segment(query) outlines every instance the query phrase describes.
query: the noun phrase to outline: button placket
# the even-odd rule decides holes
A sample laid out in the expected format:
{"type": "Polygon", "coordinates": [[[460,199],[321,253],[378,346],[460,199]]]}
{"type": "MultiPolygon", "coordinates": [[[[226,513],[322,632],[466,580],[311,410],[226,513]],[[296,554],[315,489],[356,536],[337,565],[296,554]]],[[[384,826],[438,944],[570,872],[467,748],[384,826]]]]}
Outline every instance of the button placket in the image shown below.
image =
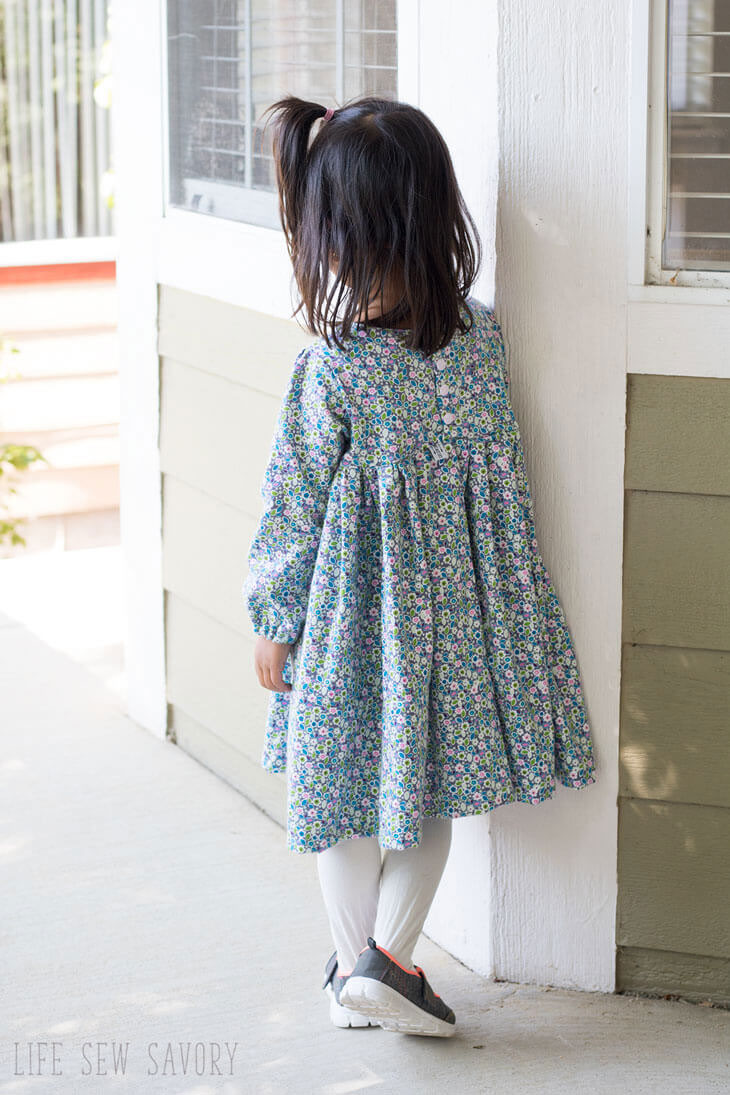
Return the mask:
{"type": "Polygon", "coordinates": [[[454,394],[452,387],[447,381],[444,374],[448,366],[447,359],[440,357],[435,360],[437,375],[435,379],[435,386],[437,398],[437,406],[442,420],[444,424],[449,425],[455,421],[456,417],[454,411],[448,408],[441,410],[439,403],[438,396],[444,398],[454,394]]]}

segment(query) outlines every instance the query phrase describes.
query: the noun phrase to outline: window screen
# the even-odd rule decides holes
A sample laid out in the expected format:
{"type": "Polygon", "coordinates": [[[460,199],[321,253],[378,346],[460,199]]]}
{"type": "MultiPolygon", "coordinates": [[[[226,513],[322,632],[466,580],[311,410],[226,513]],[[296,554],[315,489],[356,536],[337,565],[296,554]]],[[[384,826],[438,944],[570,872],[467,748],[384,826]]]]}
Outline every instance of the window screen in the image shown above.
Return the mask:
{"type": "Polygon", "coordinates": [[[730,270],[730,0],[669,0],[668,39],[668,190],[662,266],[669,269],[730,270]]]}
{"type": "Polygon", "coordinates": [[[236,220],[278,225],[275,201],[275,178],[271,147],[271,126],[264,137],[264,110],[285,93],[335,107],[354,96],[367,93],[397,98],[396,0],[168,0],[169,199],[170,204],[236,220]]]}

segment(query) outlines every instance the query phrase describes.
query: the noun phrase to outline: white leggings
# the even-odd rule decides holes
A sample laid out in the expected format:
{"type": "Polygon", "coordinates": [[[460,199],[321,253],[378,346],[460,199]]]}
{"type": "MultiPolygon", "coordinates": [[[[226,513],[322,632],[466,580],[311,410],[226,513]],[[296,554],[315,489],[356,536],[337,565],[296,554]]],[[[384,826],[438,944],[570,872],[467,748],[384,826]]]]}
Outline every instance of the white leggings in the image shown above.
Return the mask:
{"type": "Polygon", "coordinates": [[[386,849],[383,854],[376,837],[359,837],[340,841],[326,850],[316,853],[319,878],[338,962],[338,974],[345,974],[351,971],[369,936],[407,969],[411,969],[413,952],[444,870],[450,849],[452,821],[451,817],[429,817],[422,820],[422,837],[419,845],[402,850],[386,849]]]}

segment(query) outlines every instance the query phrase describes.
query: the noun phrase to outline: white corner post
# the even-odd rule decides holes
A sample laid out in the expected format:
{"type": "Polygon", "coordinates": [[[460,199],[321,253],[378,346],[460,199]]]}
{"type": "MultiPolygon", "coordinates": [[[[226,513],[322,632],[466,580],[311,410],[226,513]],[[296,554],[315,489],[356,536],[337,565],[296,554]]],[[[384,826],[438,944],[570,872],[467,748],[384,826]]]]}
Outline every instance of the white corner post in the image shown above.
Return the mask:
{"type": "Polygon", "coordinates": [[[117,274],[119,309],[121,409],[120,430],[120,513],[127,599],[126,667],[129,717],[155,734],[163,738],[166,727],[166,703],[161,535],[161,485],[158,435],[159,413],[159,371],[157,349],[157,278],[159,235],[163,208],[161,79],[162,75],[162,0],[127,0],[113,4],[113,68],[112,143],[115,178],[115,207],[118,242],[117,274]]]}
{"type": "Polygon", "coordinates": [[[507,980],[611,992],[615,987],[615,944],[619,703],[620,699],[628,233],[628,174],[631,23],[629,5],[618,0],[592,6],[573,0],[537,5],[530,0],[500,0],[500,176],[497,224],[497,308],[508,348],[513,402],[524,440],[541,554],[560,598],[576,649],[596,755],[597,783],[577,790],[558,785],[554,798],[538,806],[515,804],[495,810],[492,821],[492,865],[494,974],[507,980]]]}

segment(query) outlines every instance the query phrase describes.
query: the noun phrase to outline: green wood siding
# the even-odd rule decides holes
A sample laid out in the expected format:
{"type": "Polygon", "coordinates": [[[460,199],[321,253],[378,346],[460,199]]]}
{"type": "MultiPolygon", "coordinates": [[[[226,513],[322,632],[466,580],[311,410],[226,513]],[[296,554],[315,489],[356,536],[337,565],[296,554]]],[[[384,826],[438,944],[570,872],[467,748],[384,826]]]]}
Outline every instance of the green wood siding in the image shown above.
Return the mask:
{"type": "Polygon", "coordinates": [[[619,987],[640,991],[655,995],[673,994],[697,1002],[709,999],[718,1004],[730,1005],[730,959],[691,954],[680,954],[659,950],[655,948],[624,947],[618,946],[617,969],[619,987]]]}
{"type": "Polygon", "coordinates": [[[728,380],[714,378],[629,374],[628,430],[625,473],[625,489],[705,494],[730,495],[730,442],[728,380]]]}
{"type": "Polygon", "coordinates": [[[254,636],[241,595],[248,548],[261,510],[260,488],[281,398],[295,355],[313,338],[294,320],[280,319],[161,285],[159,305],[160,399],[160,440],[163,509],[162,522],[167,691],[170,733],[178,745],[240,790],[281,823],[285,823],[286,777],[263,771],[259,762],[270,693],[259,686],[253,665],[254,636]]]}
{"type": "Polygon", "coordinates": [[[625,644],[623,650],[621,703],[620,770],[620,795],[629,798],[730,807],[730,656],[727,652],[625,644]]]}
{"type": "Polygon", "coordinates": [[[629,374],[627,395],[626,478],[622,635],[623,643],[619,753],[620,765],[618,843],[617,988],[730,1003],[730,612],[730,380],[629,374]]]}
{"type": "Polygon", "coordinates": [[[661,949],[672,952],[730,958],[730,871],[728,867],[728,850],[730,846],[730,810],[723,807],[626,799],[622,804],[619,822],[619,843],[624,852],[621,875],[622,891],[619,944],[661,949]]]}
{"type": "Polygon", "coordinates": [[[623,637],[628,642],[676,647],[690,647],[717,650],[727,649],[730,612],[730,497],[632,490],[627,492],[625,517],[629,537],[625,543],[625,567],[623,637]]]}

